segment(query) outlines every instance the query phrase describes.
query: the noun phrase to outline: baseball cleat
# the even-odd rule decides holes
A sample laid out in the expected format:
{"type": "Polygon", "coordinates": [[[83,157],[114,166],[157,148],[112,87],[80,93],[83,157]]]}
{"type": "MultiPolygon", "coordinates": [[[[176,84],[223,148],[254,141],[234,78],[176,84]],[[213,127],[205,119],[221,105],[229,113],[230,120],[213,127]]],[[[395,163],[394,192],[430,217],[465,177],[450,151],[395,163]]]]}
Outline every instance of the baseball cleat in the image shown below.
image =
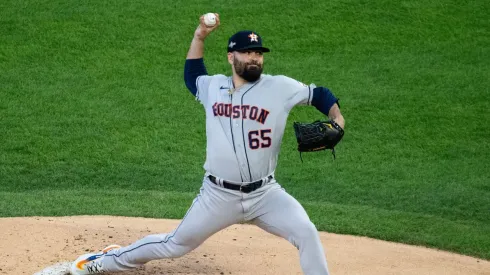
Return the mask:
{"type": "Polygon", "coordinates": [[[102,264],[102,260],[104,255],[108,252],[112,250],[122,248],[118,245],[111,245],[104,248],[100,253],[91,253],[85,254],[76,259],[72,264],[70,271],[72,275],[83,275],[100,273],[104,272],[102,264]]]}

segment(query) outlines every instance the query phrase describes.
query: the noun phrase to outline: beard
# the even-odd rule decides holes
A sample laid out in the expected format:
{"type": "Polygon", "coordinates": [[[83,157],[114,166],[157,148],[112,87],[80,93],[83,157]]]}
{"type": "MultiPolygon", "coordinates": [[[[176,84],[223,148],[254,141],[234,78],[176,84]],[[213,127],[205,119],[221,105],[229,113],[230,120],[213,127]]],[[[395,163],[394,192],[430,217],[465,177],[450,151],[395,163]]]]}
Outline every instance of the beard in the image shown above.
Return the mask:
{"type": "Polygon", "coordinates": [[[259,62],[252,61],[248,63],[242,62],[240,61],[236,58],[235,57],[233,63],[235,70],[235,72],[241,77],[245,80],[249,82],[253,82],[257,81],[260,77],[262,73],[263,69],[263,65],[258,63],[259,62]]]}

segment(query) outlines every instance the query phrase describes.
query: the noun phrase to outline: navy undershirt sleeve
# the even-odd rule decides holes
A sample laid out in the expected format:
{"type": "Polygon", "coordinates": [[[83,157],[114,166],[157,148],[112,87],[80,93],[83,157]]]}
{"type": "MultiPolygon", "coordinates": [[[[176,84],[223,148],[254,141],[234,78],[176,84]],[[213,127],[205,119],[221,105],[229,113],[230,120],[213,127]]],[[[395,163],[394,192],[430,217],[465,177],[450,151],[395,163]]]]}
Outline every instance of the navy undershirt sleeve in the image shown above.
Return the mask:
{"type": "Polygon", "coordinates": [[[184,70],[184,79],[186,86],[193,95],[195,96],[197,92],[196,81],[197,78],[202,75],[206,75],[208,74],[206,68],[204,64],[203,58],[198,58],[200,59],[186,59],[184,70]]]}
{"type": "Polygon", "coordinates": [[[331,92],[328,88],[322,87],[317,87],[313,89],[313,93],[312,104],[314,106],[321,112],[327,116],[328,116],[329,111],[332,106],[337,103],[338,105],[338,100],[331,92]]]}

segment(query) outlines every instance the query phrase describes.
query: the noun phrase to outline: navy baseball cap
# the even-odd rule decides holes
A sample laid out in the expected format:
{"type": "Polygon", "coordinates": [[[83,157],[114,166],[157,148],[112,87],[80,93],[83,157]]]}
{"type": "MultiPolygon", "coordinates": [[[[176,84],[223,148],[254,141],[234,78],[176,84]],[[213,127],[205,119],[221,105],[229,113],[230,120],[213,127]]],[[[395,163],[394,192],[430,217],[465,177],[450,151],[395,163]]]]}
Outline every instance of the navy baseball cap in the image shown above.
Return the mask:
{"type": "Polygon", "coordinates": [[[270,52],[269,49],[262,46],[262,39],[258,33],[253,31],[247,30],[239,31],[229,38],[228,43],[228,52],[237,51],[252,50],[258,50],[262,52],[270,52]]]}

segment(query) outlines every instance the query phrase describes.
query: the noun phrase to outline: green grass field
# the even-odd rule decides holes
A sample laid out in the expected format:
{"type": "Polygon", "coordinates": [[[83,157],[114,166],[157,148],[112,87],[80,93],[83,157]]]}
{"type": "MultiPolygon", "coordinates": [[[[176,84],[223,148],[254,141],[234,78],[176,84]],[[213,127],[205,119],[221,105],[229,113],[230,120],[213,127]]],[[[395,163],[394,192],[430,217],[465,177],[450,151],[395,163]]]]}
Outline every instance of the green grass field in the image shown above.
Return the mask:
{"type": "Polygon", "coordinates": [[[212,11],[220,13],[222,26],[206,40],[205,59],[209,73],[230,73],[225,54],[228,36],[241,29],[253,29],[260,33],[273,52],[265,56],[265,73],[284,74],[304,82],[327,86],[340,98],[341,109],[346,119],[346,135],[338,148],[335,162],[329,153],[305,154],[300,162],[292,127],[292,121],[311,121],[323,117],[315,108],[297,107],[290,115],[276,174],[279,182],[304,205],[319,230],[364,236],[443,249],[490,260],[490,63],[490,1],[467,1],[444,0],[388,1],[338,0],[328,1],[154,1],[37,1],[3,0],[0,6],[0,216],[104,214],[166,218],[182,218],[201,185],[205,152],[204,110],[186,89],[183,80],[183,64],[199,15],[212,11]]]}

